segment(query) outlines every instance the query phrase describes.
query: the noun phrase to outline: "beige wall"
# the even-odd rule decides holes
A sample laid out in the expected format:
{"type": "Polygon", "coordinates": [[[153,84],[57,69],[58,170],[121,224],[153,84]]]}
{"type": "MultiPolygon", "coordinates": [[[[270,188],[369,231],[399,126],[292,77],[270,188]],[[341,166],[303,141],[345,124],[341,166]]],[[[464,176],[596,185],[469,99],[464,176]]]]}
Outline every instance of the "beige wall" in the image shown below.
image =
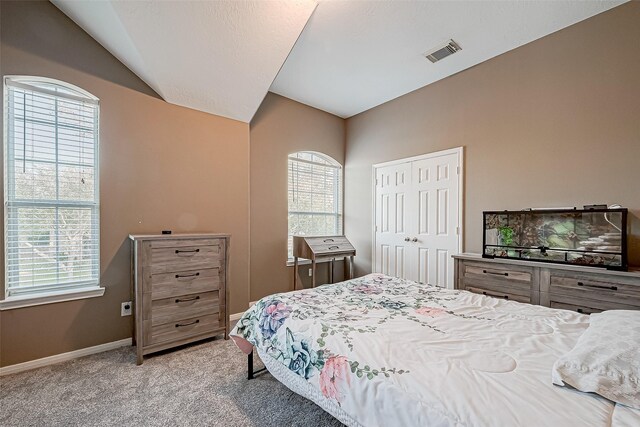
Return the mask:
{"type": "Polygon", "coordinates": [[[481,253],[482,210],[551,206],[579,206],[592,203],[618,203],[631,209],[632,217],[630,255],[632,263],[640,264],[640,24],[640,1],[626,4],[375,108],[347,120],[346,173],[346,232],[356,244],[358,273],[371,271],[371,166],[375,163],[461,146],[465,146],[465,250],[481,253]]]}
{"type": "MultiPolygon", "coordinates": [[[[293,267],[286,268],[287,254],[287,158],[288,154],[298,151],[318,151],[330,156],[344,165],[344,120],[325,112],[307,106],[269,92],[251,123],[251,296],[251,302],[272,293],[293,290],[293,267]]],[[[326,268],[322,265],[319,269],[320,281],[326,280],[326,268]]],[[[342,274],[341,263],[336,263],[336,272],[338,279],[342,274]]],[[[308,282],[307,269],[303,268],[300,275],[308,282]]]]}
{"type": "MultiPolygon", "coordinates": [[[[171,229],[175,232],[212,231],[231,233],[231,266],[230,313],[243,311],[248,306],[249,148],[249,125],[243,123],[164,103],[156,94],[64,15],[48,2],[1,2],[0,74],[39,75],[63,80],[87,90],[100,98],[101,214],[101,283],[107,288],[103,297],[0,312],[0,362],[3,366],[130,337],[131,317],[120,317],[120,303],[130,299],[128,234],[171,229]]],[[[0,259],[0,269],[4,269],[4,259],[0,259]]]]}
{"type": "MultiPolygon", "coordinates": [[[[561,206],[591,203],[620,203],[632,209],[631,253],[634,264],[640,264],[640,169],[637,165],[640,154],[640,45],[640,3],[627,4],[349,119],[346,123],[343,119],[269,93],[250,125],[168,104],[48,2],[1,2],[1,15],[0,74],[30,74],[56,78],[82,87],[101,98],[101,281],[107,289],[104,297],[0,312],[0,366],[7,365],[129,337],[131,319],[119,317],[120,303],[129,299],[129,249],[126,238],[130,232],[153,232],[169,228],[178,231],[216,231],[232,233],[231,270],[231,314],[244,310],[249,302],[266,295],[292,289],[292,270],[285,266],[287,222],[286,161],[288,153],[304,150],[324,152],[345,165],[345,232],[356,245],[359,274],[370,270],[371,221],[371,164],[458,146],[466,146],[465,249],[475,252],[481,251],[481,211],[489,209],[517,209],[529,206],[561,206]],[[251,290],[249,294],[249,254],[251,259],[251,290]]],[[[0,258],[0,277],[4,277],[4,260],[0,258]]]]}

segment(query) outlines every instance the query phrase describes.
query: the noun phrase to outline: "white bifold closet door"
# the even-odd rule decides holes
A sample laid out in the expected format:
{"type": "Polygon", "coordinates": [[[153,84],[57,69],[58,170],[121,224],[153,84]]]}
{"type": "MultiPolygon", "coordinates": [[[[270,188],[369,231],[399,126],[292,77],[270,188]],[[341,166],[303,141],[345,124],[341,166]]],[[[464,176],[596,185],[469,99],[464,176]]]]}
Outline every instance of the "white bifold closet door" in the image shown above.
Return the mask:
{"type": "Polygon", "coordinates": [[[375,220],[374,271],[398,277],[448,288],[453,288],[453,260],[451,256],[460,252],[460,228],[461,208],[460,204],[461,178],[460,173],[462,149],[447,150],[447,151],[375,166],[375,220]]]}

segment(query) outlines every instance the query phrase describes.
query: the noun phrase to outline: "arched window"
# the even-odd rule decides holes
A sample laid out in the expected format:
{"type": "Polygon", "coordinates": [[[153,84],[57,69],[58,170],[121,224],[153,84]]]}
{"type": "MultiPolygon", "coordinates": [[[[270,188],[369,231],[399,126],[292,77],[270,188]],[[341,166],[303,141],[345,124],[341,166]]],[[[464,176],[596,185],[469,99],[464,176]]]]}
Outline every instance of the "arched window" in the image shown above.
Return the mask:
{"type": "Polygon", "coordinates": [[[317,236],[342,234],[342,226],[343,222],[342,213],[342,166],[332,158],[324,154],[313,152],[297,152],[289,155],[288,160],[288,257],[292,259],[292,235],[298,235],[317,236]]]}
{"type": "Polygon", "coordinates": [[[99,102],[96,97],[72,85],[52,79],[10,76],[4,79],[6,139],[4,148],[6,185],[5,200],[6,224],[6,296],[49,294],[99,286],[99,205],[98,142],[99,102]]]}

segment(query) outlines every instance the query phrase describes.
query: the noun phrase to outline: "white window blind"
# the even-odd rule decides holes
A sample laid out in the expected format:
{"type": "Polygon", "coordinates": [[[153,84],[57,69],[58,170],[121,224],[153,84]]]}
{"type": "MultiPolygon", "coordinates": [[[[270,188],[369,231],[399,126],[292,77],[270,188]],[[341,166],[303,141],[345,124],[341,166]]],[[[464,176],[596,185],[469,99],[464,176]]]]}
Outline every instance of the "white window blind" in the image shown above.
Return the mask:
{"type": "Polygon", "coordinates": [[[342,168],[340,164],[330,157],[315,152],[297,152],[288,157],[288,257],[292,259],[292,235],[298,235],[316,236],[342,234],[342,168]]]}
{"type": "Polygon", "coordinates": [[[47,293],[52,291],[99,285],[99,225],[98,136],[99,104],[97,98],[77,88],[52,79],[5,78],[6,139],[5,144],[5,208],[6,290],[7,296],[47,293]]]}

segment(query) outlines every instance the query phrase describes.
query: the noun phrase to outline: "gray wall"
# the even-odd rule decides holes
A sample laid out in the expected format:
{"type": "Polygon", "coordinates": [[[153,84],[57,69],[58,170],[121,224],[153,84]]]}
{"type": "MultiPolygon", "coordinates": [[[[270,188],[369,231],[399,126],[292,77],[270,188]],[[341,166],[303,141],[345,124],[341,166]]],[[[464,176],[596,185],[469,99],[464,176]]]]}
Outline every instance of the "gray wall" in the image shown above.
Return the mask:
{"type": "Polygon", "coordinates": [[[640,115],[640,2],[630,2],[377,107],[347,120],[346,171],[346,234],[357,244],[357,272],[361,274],[371,271],[372,164],[460,146],[465,146],[464,246],[467,252],[481,252],[482,236],[482,211],[549,206],[580,206],[593,203],[618,203],[631,209],[630,261],[640,265],[640,115]]]}

